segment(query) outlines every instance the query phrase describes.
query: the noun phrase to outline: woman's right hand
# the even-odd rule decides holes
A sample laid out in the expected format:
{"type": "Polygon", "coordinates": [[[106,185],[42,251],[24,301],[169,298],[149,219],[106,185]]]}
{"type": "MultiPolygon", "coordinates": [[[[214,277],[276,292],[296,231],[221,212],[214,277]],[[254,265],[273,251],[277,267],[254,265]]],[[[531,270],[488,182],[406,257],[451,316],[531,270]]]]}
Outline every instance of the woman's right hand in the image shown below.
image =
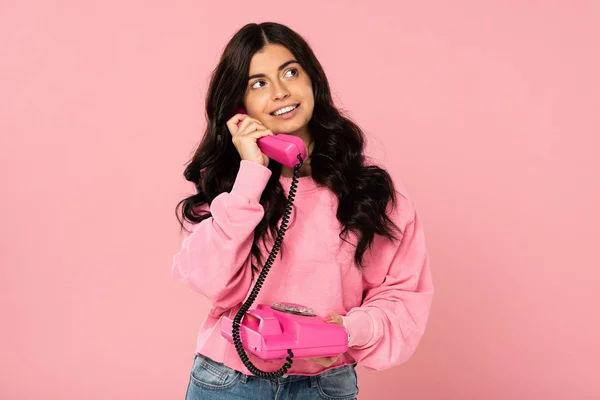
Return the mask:
{"type": "Polygon", "coordinates": [[[273,132],[269,130],[259,121],[244,114],[237,114],[228,120],[226,124],[232,136],[232,141],[242,160],[247,160],[256,162],[266,167],[269,162],[269,158],[263,154],[257,144],[257,140],[264,136],[272,136],[273,132]]]}

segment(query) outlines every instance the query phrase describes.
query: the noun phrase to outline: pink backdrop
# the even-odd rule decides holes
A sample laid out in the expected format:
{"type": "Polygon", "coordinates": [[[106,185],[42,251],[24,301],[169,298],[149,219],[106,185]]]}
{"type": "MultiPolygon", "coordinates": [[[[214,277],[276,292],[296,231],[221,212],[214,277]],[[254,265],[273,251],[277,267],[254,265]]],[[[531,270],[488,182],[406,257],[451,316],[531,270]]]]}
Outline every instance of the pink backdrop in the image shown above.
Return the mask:
{"type": "Polygon", "coordinates": [[[600,320],[598,311],[600,214],[599,109],[599,3],[594,1],[459,2],[281,1],[230,2],[138,1],[2,1],[0,16],[0,172],[1,176],[0,365],[0,399],[183,399],[196,333],[209,305],[202,297],[175,282],[170,276],[171,258],[181,244],[173,207],[191,188],[182,178],[183,167],[203,131],[203,102],[209,74],[229,36],[246,22],[278,21],[289,25],[308,38],[330,77],[336,100],[370,135],[369,153],[385,161],[407,186],[426,225],[437,292],[428,329],[419,350],[408,363],[378,374],[359,368],[360,399],[600,399],[598,375],[600,320]]]}

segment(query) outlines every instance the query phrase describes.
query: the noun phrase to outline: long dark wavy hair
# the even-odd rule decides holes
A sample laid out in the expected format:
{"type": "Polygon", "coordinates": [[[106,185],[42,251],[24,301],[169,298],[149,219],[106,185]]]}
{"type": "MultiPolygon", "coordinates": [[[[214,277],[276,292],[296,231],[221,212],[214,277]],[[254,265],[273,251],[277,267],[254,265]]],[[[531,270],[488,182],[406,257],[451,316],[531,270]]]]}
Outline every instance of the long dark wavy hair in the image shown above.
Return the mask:
{"type": "MultiPolygon", "coordinates": [[[[311,175],[316,183],[331,190],[337,197],[338,203],[336,217],[343,227],[339,235],[342,240],[349,242],[348,235],[351,231],[356,237],[354,261],[357,268],[364,268],[363,259],[365,251],[371,247],[376,234],[397,241],[396,233],[401,231],[387,215],[388,205],[396,206],[396,192],[391,178],[387,171],[377,166],[365,164],[363,132],[358,126],[340,113],[333,104],[328,81],[322,67],[305,39],[285,25],[271,22],[247,24],[235,34],[225,48],[218,64],[211,77],[206,99],[206,131],[193,157],[185,169],[184,178],[195,185],[197,193],[180,201],[176,208],[177,216],[183,230],[185,220],[191,223],[198,223],[212,216],[203,206],[209,205],[217,195],[231,190],[240,166],[241,158],[233,144],[225,122],[232,117],[237,108],[243,107],[243,97],[246,90],[250,61],[254,54],[268,44],[279,44],[285,46],[307,72],[312,82],[314,97],[314,111],[308,126],[314,145],[311,155],[311,175]]],[[[266,246],[267,240],[276,237],[279,219],[283,216],[286,200],[283,188],[280,182],[281,164],[271,160],[268,167],[273,172],[259,201],[266,212],[254,232],[254,242],[251,249],[253,273],[259,270],[257,266],[263,264],[259,242],[266,246]]]]}

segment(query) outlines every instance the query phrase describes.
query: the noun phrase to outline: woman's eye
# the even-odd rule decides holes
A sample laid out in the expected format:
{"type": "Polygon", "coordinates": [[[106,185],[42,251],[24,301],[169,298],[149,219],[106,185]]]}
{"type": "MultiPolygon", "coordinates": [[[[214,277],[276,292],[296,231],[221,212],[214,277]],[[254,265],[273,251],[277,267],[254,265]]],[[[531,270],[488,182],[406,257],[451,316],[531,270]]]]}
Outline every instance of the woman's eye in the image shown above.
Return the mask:
{"type": "Polygon", "coordinates": [[[293,68],[291,70],[290,68],[287,72],[286,70],[286,76],[289,76],[287,75],[288,73],[293,71],[294,73],[295,74],[291,76],[296,76],[298,73],[297,69],[293,68]]]}
{"type": "Polygon", "coordinates": [[[265,82],[263,81],[257,81],[250,87],[253,89],[257,89],[261,87],[263,86],[257,86],[257,84],[265,82]]]}

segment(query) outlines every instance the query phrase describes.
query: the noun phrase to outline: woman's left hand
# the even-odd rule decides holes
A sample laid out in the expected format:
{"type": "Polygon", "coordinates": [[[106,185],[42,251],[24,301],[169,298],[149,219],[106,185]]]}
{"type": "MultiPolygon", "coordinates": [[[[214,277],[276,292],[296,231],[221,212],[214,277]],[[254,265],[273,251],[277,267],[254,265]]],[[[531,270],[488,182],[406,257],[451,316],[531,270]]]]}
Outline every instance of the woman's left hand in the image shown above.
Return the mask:
{"type": "Polygon", "coordinates": [[[329,316],[325,317],[325,321],[331,323],[335,323],[341,326],[344,326],[343,321],[341,316],[336,313],[331,313],[329,316]]]}
{"type": "MultiPolygon", "coordinates": [[[[339,356],[335,357],[331,357],[309,358],[306,359],[315,362],[324,367],[328,367],[335,363],[339,356]]],[[[335,313],[332,313],[326,317],[325,316],[325,321],[329,323],[335,323],[341,326],[344,326],[343,321],[341,316],[335,313]]]]}

